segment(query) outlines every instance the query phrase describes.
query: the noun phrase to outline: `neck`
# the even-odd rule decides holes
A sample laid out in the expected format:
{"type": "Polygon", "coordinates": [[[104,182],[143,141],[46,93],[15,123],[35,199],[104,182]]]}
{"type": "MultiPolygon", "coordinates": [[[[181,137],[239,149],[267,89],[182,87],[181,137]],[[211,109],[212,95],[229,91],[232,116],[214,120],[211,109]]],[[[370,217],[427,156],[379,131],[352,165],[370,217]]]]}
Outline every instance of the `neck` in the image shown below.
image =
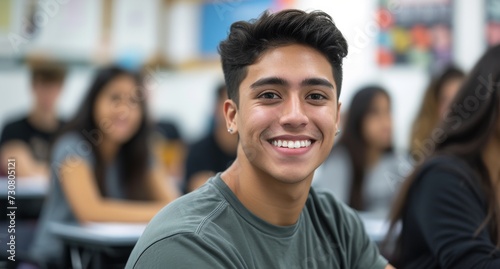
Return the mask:
{"type": "Polygon", "coordinates": [[[116,156],[119,146],[119,145],[114,142],[107,140],[109,139],[104,138],[99,148],[100,153],[103,159],[104,163],[109,164],[113,161],[116,156]]]}
{"type": "Polygon", "coordinates": [[[382,154],[382,153],[378,148],[374,147],[369,147],[366,153],[367,155],[367,160],[366,165],[369,169],[370,168],[377,164],[382,154]]]}
{"type": "Polygon", "coordinates": [[[38,107],[35,107],[28,116],[28,121],[35,127],[40,130],[48,132],[52,132],[56,130],[59,126],[59,122],[56,116],[56,115],[55,111],[51,110],[49,111],[42,109],[38,107]]]}
{"type": "Polygon", "coordinates": [[[488,170],[490,177],[491,180],[494,186],[498,186],[500,183],[500,162],[498,156],[498,150],[500,147],[500,142],[497,138],[492,138],[488,143],[482,155],[485,164],[488,170]]]}
{"type": "Polygon", "coordinates": [[[220,176],[226,183],[240,201],[247,209],[260,218],[271,224],[279,226],[287,226],[295,224],[298,220],[309,194],[309,190],[312,179],[312,173],[307,179],[295,184],[288,184],[280,182],[262,172],[258,172],[247,163],[238,159],[220,176]]]}

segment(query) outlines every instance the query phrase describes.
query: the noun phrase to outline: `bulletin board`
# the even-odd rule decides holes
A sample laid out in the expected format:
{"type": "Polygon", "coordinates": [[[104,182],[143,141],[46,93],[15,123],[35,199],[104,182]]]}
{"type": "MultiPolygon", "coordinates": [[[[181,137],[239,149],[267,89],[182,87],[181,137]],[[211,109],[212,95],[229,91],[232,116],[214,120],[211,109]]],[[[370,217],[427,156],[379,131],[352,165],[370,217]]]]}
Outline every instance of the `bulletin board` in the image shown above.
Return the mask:
{"type": "Polygon", "coordinates": [[[453,0],[380,0],[377,17],[380,30],[378,40],[377,59],[379,66],[409,65],[416,66],[433,70],[439,69],[451,62],[453,57],[452,53],[453,35],[452,37],[453,25],[453,0]]]}

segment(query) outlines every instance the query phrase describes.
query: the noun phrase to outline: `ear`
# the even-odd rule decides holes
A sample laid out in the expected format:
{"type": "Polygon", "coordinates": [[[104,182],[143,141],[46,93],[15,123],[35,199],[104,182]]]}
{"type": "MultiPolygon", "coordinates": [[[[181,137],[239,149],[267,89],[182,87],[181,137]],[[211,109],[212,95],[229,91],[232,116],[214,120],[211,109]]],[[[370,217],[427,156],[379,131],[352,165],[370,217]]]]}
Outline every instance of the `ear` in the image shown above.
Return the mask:
{"type": "Polygon", "coordinates": [[[338,102],[337,107],[337,114],[335,126],[336,130],[339,130],[341,126],[340,127],[341,123],[341,107],[342,103],[340,102],[338,102]]]}
{"type": "Polygon", "coordinates": [[[223,108],[224,116],[226,121],[226,125],[227,129],[232,129],[234,133],[238,133],[237,118],[237,112],[238,112],[236,103],[232,100],[231,99],[227,99],[224,103],[223,108]]]}

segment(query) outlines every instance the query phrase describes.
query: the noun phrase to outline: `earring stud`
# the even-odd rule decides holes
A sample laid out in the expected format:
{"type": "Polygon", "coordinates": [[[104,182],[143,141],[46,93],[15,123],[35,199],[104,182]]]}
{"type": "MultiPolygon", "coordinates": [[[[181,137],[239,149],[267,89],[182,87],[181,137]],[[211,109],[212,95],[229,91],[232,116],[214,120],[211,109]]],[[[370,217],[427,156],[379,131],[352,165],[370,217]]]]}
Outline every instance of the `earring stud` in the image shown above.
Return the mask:
{"type": "Polygon", "coordinates": [[[229,133],[233,133],[233,129],[231,128],[229,128],[228,131],[229,133]]]}
{"type": "Polygon", "coordinates": [[[339,129],[335,132],[335,136],[338,136],[340,134],[341,130],[339,129]]]}

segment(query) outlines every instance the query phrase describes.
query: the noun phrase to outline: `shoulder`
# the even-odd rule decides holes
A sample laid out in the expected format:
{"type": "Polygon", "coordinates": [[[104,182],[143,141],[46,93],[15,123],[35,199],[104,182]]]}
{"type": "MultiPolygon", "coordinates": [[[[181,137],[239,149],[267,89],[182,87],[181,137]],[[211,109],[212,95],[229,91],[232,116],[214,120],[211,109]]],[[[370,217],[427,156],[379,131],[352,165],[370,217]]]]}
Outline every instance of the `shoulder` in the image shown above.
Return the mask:
{"type": "Polygon", "coordinates": [[[28,127],[29,127],[26,116],[22,118],[8,121],[4,126],[2,130],[2,140],[9,138],[10,138],[10,136],[18,134],[28,127]]]}
{"type": "Polygon", "coordinates": [[[162,209],[150,222],[135,247],[131,256],[138,258],[144,251],[153,249],[166,242],[190,244],[199,241],[209,241],[214,239],[209,235],[214,228],[213,225],[219,215],[230,206],[220,193],[219,195],[219,190],[211,184],[207,183],[195,191],[181,197],[172,202],[162,209]],[[156,243],[164,242],[160,244],[156,243]]]}
{"type": "Polygon", "coordinates": [[[215,187],[208,183],[204,185],[195,191],[185,195],[177,199],[162,209],[153,219],[147,229],[151,228],[151,234],[147,231],[146,235],[154,235],[156,230],[161,232],[157,235],[163,236],[171,234],[201,232],[205,227],[206,222],[217,215],[217,213],[225,209],[228,205],[227,201],[220,195],[215,187]]]}
{"type": "Polygon", "coordinates": [[[16,129],[20,127],[24,127],[28,125],[27,118],[28,117],[21,117],[23,118],[19,118],[13,119],[7,122],[7,124],[5,124],[4,129],[7,130],[12,129],[16,129]]]}
{"type": "Polygon", "coordinates": [[[312,187],[308,198],[307,203],[315,203],[321,208],[323,212],[340,214],[355,215],[354,210],[347,206],[346,204],[339,200],[330,192],[312,187]]]}
{"type": "Polygon", "coordinates": [[[477,180],[477,175],[469,165],[464,161],[458,158],[449,156],[439,156],[427,161],[420,169],[415,176],[416,178],[413,188],[420,189],[426,189],[431,188],[435,190],[440,189],[448,189],[452,188],[469,189],[475,192],[479,192],[479,183],[477,180]]]}
{"type": "Polygon", "coordinates": [[[61,162],[65,159],[69,157],[77,157],[86,161],[92,161],[94,154],[92,145],[80,134],[76,132],[68,132],[63,134],[56,139],[54,144],[52,148],[52,160],[57,162],[61,162]]]}
{"type": "Polygon", "coordinates": [[[330,227],[336,227],[338,233],[345,229],[351,230],[354,229],[362,229],[359,231],[364,231],[359,218],[355,211],[339,200],[330,192],[325,190],[317,190],[312,186],[306,205],[307,209],[312,210],[317,214],[322,215],[321,218],[331,223],[330,227]]]}
{"type": "Polygon", "coordinates": [[[437,206],[450,207],[448,206],[459,207],[465,206],[464,203],[472,203],[483,206],[485,203],[484,192],[478,180],[478,176],[467,163],[457,158],[441,156],[433,159],[424,164],[420,170],[416,175],[415,181],[411,187],[408,198],[409,202],[422,209],[428,207],[434,210],[437,206]]]}
{"type": "Polygon", "coordinates": [[[325,233],[327,238],[333,242],[335,246],[342,250],[342,254],[347,261],[349,268],[383,268],[387,265],[387,261],[380,255],[378,249],[366,231],[365,226],[361,219],[355,211],[343,203],[337,200],[333,195],[328,192],[311,190],[308,201],[306,205],[312,220],[311,221],[321,227],[325,233]]]}
{"type": "Polygon", "coordinates": [[[54,145],[54,149],[67,148],[68,146],[73,147],[77,147],[77,146],[81,147],[86,146],[90,146],[90,144],[83,136],[76,132],[68,132],[63,134],[56,138],[54,145]]]}

